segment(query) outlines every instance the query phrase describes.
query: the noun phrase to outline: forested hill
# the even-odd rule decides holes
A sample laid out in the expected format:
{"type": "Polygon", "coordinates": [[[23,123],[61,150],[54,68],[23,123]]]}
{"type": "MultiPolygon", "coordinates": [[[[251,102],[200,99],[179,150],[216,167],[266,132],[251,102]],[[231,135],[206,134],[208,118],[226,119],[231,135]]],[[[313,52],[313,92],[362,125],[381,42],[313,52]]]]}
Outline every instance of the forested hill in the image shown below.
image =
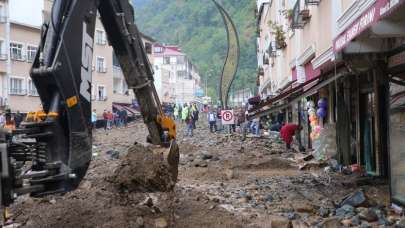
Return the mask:
{"type": "MultiPolygon", "coordinates": [[[[181,46],[183,51],[190,56],[194,64],[196,64],[203,78],[212,70],[214,71],[208,79],[209,91],[209,95],[215,96],[219,76],[221,72],[226,55],[227,47],[226,33],[222,19],[218,11],[211,0],[133,0],[135,5],[136,17],[136,21],[142,32],[165,44],[177,44],[181,46]]],[[[234,83],[234,89],[249,87],[254,89],[255,81],[255,75],[257,63],[256,57],[255,24],[254,12],[255,0],[218,0],[232,17],[239,33],[241,52],[241,56],[240,65],[236,79],[234,83]]]]}

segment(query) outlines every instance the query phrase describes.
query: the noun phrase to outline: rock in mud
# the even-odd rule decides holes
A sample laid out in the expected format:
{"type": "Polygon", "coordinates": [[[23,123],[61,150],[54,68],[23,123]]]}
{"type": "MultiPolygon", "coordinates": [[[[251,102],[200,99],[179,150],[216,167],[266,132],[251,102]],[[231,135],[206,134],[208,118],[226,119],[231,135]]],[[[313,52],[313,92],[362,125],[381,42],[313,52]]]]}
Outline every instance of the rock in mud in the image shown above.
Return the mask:
{"type": "Polygon", "coordinates": [[[171,191],[176,184],[178,167],[171,166],[167,161],[163,152],[152,151],[149,147],[145,147],[141,145],[134,145],[129,149],[127,154],[120,165],[116,170],[114,174],[115,182],[121,191],[136,192],[164,192],[171,191]]]}

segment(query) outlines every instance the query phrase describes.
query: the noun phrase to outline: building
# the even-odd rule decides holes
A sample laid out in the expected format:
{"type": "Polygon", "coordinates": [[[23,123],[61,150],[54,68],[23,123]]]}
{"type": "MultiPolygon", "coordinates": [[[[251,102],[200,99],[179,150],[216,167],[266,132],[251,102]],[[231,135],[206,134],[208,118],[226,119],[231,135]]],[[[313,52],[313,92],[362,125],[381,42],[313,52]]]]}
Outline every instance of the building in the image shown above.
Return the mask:
{"type": "MultiPolygon", "coordinates": [[[[37,91],[29,76],[29,72],[40,41],[40,27],[49,15],[52,4],[52,0],[32,0],[28,1],[20,0],[0,0],[0,107],[4,110],[7,106],[13,111],[17,111],[26,112],[40,110],[41,106],[37,91]]],[[[106,109],[112,110],[114,105],[116,105],[128,107],[128,111],[134,111],[130,107],[135,98],[132,90],[128,89],[119,64],[115,61],[112,47],[108,45],[107,36],[99,18],[96,23],[96,28],[94,38],[94,46],[92,88],[92,105],[99,115],[106,109]]],[[[142,34],[143,41],[151,64],[153,65],[152,46],[155,41],[153,39],[142,34]]]]}
{"type": "Polygon", "coordinates": [[[29,72],[33,60],[34,60],[40,39],[40,27],[46,15],[49,15],[50,1],[36,0],[32,1],[12,0],[0,0],[0,106],[4,109],[7,105],[13,110],[20,110],[24,112],[41,109],[41,107],[37,92],[29,76],[29,72]]]}
{"type": "Polygon", "coordinates": [[[245,106],[245,105],[248,101],[249,98],[253,96],[253,94],[250,88],[244,88],[246,89],[235,90],[237,91],[232,91],[230,94],[230,99],[229,99],[231,107],[245,106]]]}
{"type": "Polygon", "coordinates": [[[336,158],[343,165],[359,164],[370,176],[389,177],[391,184],[392,202],[399,205],[405,205],[405,169],[405,146],[404,142],[405,114],[405,79],[404,75],[405,37],[405,8],[404,1],[376,0],[348,0],[340,1],[295,0],[283,1],[257,0],[258,48],[258,79],[259,91],[262,101],[250,110],[250,117],[273,116],[279,113],[283,114],[285,122],[299,123],[305,127],[302,136],[305,146],[310,149],[314,149],[317,155],[336,158]]]}
{"type": "Polygon", "coordinates": [[[155,86],[158,92],[158,94],[162,102],[169,103],[176,103],[181,104],[193,102],[200,100],[196,92],[201,90],[201,79],[197,69],[192,63],[190,59],[181,50],[178,46],[166,45],[156,43],[153,47],[153,54],[155,78],[155,86]]]}

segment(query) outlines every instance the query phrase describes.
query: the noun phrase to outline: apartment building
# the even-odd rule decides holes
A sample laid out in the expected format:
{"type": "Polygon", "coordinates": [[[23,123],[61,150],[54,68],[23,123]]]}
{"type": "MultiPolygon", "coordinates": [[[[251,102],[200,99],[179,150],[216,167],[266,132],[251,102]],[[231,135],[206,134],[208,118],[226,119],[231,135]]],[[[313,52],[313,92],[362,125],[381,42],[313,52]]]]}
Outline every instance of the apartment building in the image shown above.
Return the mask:
{"type": "Polygon", "coordinates": [[[404,140],[405,116],[405,29],[405,1],[379,0],[282,0],[278,1],[266,0],[257,0],[257,20],[258,36],[257,40],[258,70],[257,80],[262,101],[249,110],[250,118],[267,116],[271,117],[282,112],[286,122],[300,123],[304,128],[302,135],[304,145],[309,149],[314,149],[317,155],[336,158],[343,165],[359,164],[370,176],[390,177],[392,193],[392,203],[405,205],[405,178],[405,147],[404,140]]]}
{"type": "Polygon", "coordinates": [[[193,102],[201,100],[197,95],[199,90],[201,90],[201,79],[197,69],[185,54],[181,50],[178,46],[157,44],[157,42],[153,47],[153,53],[155,77],[155,86],[162,102],[169,103],[176,103],[181,104],[193,102]]]}
{"type": "Polygon", "coordinates": [[[0,0],[0,106],[4,109],[7,105],[13,110],[20,110],[24,112],[41,109],[41,106],[36,89],[29,76],[29,71],[33,60],[34,60],[40,39],[40,27],[45,17],[49,11],[49,1],[37,0],[30,1],[12,0],[0,0]]]}
{"type": "MultiPolygon", "coordinates": [[[[8,107],[13,111],[29,112],[41,109],[41,104],[36,89],[29,76],[29,71],[36,54],[37,48],[40,41],[40,27],[49,15],[52,4],[52,0],[0,0],[0,107],[3,109],[8,107]]],[[[135,98],[132,90],[129,90],[118,63],[114,58],[113,49],[109,46],[106,33],[100,20],[97,20],[94,42],[93,71],[92,86],[92,105],[99,115],[105,110],[112,110],[113,106],[120,107],[127,107],[129,111],[136,112],[130,107],[135,98]]],[[[152,38],[142,35],[145,47],[150,61],[153,62],[152,50],[152,46],[155,41],[152,38]]]]}

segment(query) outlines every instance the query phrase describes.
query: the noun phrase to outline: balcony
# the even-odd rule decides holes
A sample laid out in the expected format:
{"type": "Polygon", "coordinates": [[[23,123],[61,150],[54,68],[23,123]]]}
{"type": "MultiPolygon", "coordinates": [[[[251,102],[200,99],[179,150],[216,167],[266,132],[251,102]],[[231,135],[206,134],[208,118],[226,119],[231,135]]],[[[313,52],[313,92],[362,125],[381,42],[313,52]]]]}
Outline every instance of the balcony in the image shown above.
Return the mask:
{"type": "Polygon", "coordinates": [[[28,93],[29,96],[39,96],[38,91],[36,90],[29,90],[28,93]]]}
{"type": "Polygon", "coordinates": [[[105,67],[100,66],[98,67],[97,68],[97,72],[100,73],[107,73],[107,68],[105,67]]]}
{"type": "Polygon", "coordinates": [[[0,54],[0,61],[4,61],[8,59],[8,55],[6,54],[0,54]]]}
{"type": "Polygon", "coordinates": [[[11,53],[11,60],[18,61],[24,61],[26,60],[26,56],[24,55],[20,55],[11,53]]]}
{"type": "Polygon", "coordinates": [[[108,97],[106,96],[99,96],[95,99],[98,101],[107,101],[108,99],[108,97]]]}
{"type": "Polygon", "coordinates": [[[14,88],[10,88],[9,91],[9,95],[14,95],[23,96],[27,94],[27,91],[24,89],[14,88]]]}
{"type": "Polygon", "coordinates": [[[0,16],[0,23],[6,23],[7,21],[7,17],[5,16],[0,16]]]}
{"type": "Polygon", "coordinates": [[[105,39],[96,39],[96,44],[99,45],[103,46],[107,44],[107,40],[105,39]]]}
{"type": "Polygon", "coordinates": [[[300,2],[302,1],[298,0],[294,6],[291,13],[291,26],[289,26],[293,29],[302,29],[306,23],[310,20],[311,16],[309,10],[310,9],[305,8],[301,9],[300,2]]]}
{"type": "Polygon", "coordinates": [[[305,4],[308,5],[319,5],[320,4],[320,0],[305,0],[305,4]]]}
{"type": "Polygon", "coordinates": [[[113,78],[116,79],[123,79],[124,77],[123,78],[123,73],[120,67],[116,66],[113,66],[113,78]]]}

